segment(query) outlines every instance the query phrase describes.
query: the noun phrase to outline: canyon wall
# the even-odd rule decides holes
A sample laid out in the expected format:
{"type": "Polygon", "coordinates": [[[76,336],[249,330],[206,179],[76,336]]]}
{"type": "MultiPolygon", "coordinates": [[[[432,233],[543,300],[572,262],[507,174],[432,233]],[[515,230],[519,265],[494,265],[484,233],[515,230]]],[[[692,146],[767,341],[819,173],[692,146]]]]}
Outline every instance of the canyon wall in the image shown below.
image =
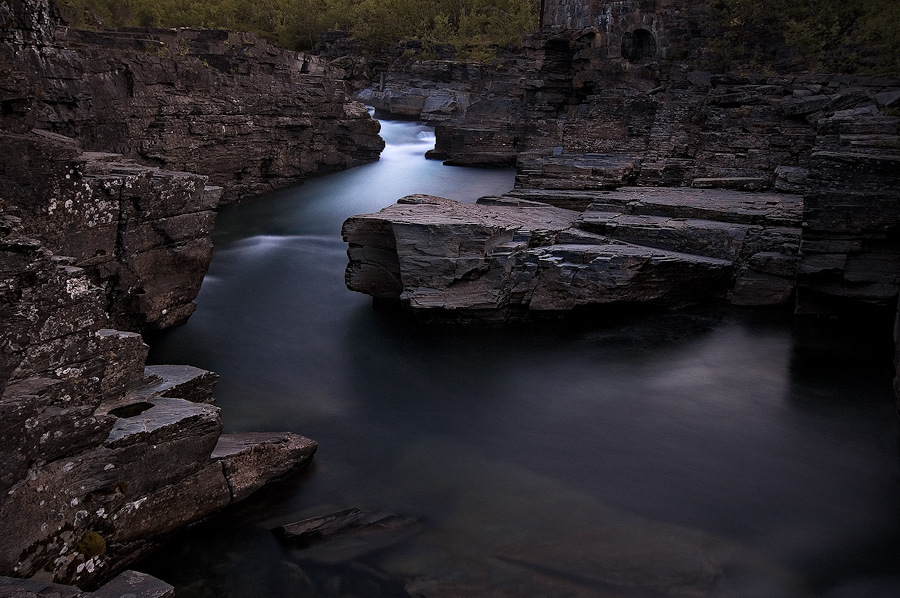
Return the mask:
{"type": "Polygon", "coordinates": [[[24,49],[19,57],[36,101],[30,104],[29,120],[37,127],[80,140],[86,150],[115,152],[156,167],[200,173],[225,190],[224,201],[249,197],[293,184],[313,175],[345,168],[377,159],[383,146],[377,121],[370,119],[363,105],[348,100],[340,72],[316,57],[278,49],[250,35],[208,30],[138,30],[93,32],[65,30],[65,45],[40,51],[24,49]]]}
{"type": "MultiPolygon", "coordinates": [[[[363,105],[348,100],[337,72],[316,59],[276,49],[251,37],[203,31],[135,31],[100,34],[67,32],[49,0],[10,0],[0,10],[0,407],[0,574],[31,580],[16,591],[58,591],[49,581],[89,587],[102,583],[183,526],[205,518],[307,462],[316,450],[316,442],[290,433],[225,435],[213,400],[214,374],[186,366],[144,366],[147,350],[139,333],[185,322],[211,258],[210,234],[221,197],[235,199],[286,185],[310,175],[377,158],[382,142],[363,105]]],[[[125,574],[125,585],[146,579],[138,574],[125,574]]],[[[172,590],[162,583],[159,596],[172,590]]]]}

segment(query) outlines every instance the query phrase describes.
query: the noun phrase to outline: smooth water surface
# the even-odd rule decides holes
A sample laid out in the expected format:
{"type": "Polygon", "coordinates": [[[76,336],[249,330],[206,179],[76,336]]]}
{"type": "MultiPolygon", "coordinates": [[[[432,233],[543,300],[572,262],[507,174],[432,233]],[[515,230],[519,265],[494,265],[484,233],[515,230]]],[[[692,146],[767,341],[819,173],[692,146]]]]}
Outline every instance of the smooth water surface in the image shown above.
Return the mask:
{"type": "Polygon", "coordinates": [[[422,324],[402,315],[372,310],[370,298],[345,290],[346,247],[339,237],[341,221],[353,214],[376,211],[408,193],[429,193],[466,201],[512,188],[512,171],[447,168],[421,157],[434,141],[429,129],[411,123],[385,122],[383,132],[388,144],[381,161],[223,210],[217,223],[214,259],[189,323],[160,337],[150,355],[155,363],[189,363],[221,374],[216,393],[226,432],[288,430],[314,438],[321,444],[310,470],[260,493],[214,521],[184,534],[138,567],[176,585],[180,596],[404,596],[407,592],[430,596],[899,596],[900,585],[900,494],[897,423],[891,389],[892,367],[887,343],[839,341],[823,330],[801,330],[783,313],[717,308],[646,314],[610,314],[587,321],[543,322],[505,326],[422,324]],[[274,526],[351,507],[417,518],[418,533],[344,539],[300,549],[282,546],[269,531],[274,526]]]}

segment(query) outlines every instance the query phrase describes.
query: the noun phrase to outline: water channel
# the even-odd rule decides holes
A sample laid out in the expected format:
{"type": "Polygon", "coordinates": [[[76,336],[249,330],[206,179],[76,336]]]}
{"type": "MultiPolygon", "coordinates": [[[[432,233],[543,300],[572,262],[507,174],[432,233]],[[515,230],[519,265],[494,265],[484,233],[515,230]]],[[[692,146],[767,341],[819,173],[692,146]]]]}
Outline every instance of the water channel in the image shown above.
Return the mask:
{"type": "Polygon", "coordinates": [[[467,201],[512,188],[513,171],[449,168],[421,157],[433,142],[432,130],[414,123],[382,122],[387,146],[381,161],[221,210],[214,237],[215,255],[189,323],[153,341],[153,363],[188,363],[221,375],[215,394],[226,432],[287,430],[314,438],[321,444],[312,467],[298,476],[269,488],[212,521],[188,531],[136,567],[175,584],[178,597],[403,596],[420,592],[427,596],[900,596],[900,455],[888,339],[874,341],[798,325],[784,312],[712,308],[659,313],[613,313],[579,321],[548,321],[504,326],[425,324],[399,314],[372,309],[370,298],[345,290],[346,247],[339,234],[342,221],[353,214],[376,211],[408,193],[430,193],[467,201]],[[420,524],[407,534],[337,539],[303,548],[281,545],[270,530],[278,525],[351,507],[415,518],[420,524]]]}

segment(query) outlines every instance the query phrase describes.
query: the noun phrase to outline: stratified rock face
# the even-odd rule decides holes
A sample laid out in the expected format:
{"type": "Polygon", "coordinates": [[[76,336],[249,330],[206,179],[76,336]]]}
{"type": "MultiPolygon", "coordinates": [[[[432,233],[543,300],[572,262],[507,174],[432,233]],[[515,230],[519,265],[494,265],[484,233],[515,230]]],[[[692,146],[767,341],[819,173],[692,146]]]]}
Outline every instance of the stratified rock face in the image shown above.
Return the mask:
{"type": "Polygon", "coordinates": [[[78,32],[62,26],[53,0],[16,0],[0,14],[0,128],[21,133],[37,126],[81,141],[86,150],[118,153],[164,169],[199,173],[225,189],[224,201],[252,196],[297,182],[312,174],[333,171],[377,159],[384,142],[378,137],[379,123],[370,118],[364,105],[348,100],[340,70],[315,57],[279,49],[250,35],[208,30],[128,30],[109,32],[78,32]]]}
{"type": "MultiPolygon", "coordinates": [[[[215,375],[182,366],[143,367],[148,351],[139,334],[113,329],[118,325],[139,331],[179,324],[188,316],[211,255],[210,234],[221,188],[207,185],[207,177],[137,164],[116,154],[84,152],[77,140],[34,127],[36,115],[51,106],[35,98],[35,82],[49,76],[59,87],[47,86],[47,97],[59,99],[66,76],[86,67],[81,57],[58,45],[54,8],[37,0],[13,1],[14,19],[0,2],[0,72],[0,129],[0,443],[0,574],[36,580],[37,585],[11,586],[0,581],[0,593],[22,595],[79,595],[77,591],[39,586],[45,581],[91,585],[105,580],[179,528],[209,515],[311,458],[316,443],[296,436],[245,442],[245,452],[265,458],[213,457],[222,425],[211,394],[215,375]]],[[[127,574],[94,596],[166,596],[172,588],[138,574],[127,574]]],[[[98,89],[82,89],[67,110],[90,106],[98,89]]]]}
{"type": "Polygon", "coordinates": [[[206,177],[137,165],[114,154],[82,153],[73,140],[37,130],[25,135],[0,133],[6,158],[0,166],[0,195],[7,203],[7,208],[22,219],[23,233],[38,240],[55,254],[69,256],[105,291],[112,326],[138,331],[182,324],[195,309],[194,301],[212,256],[210,237],[215,217],[213,210],[222,189],[206,186],[206,177]]]}
{"type": "Polygon", "coordinates": [[[873,102],[869,106],[837,112],[819,121],[817,143],[812,155],[805,199],[802,256],[798,272],[799,300],[798,311],[814,313],[842,310],[858,302],[881,306],[892,306],[900,289],[900,162],[900,118],[883,114],[873,102]],[[842,302],[843,306],[834,306],[835,301],[842,302]]]}
{"type": "Polygon", "coordinates": [[[21,220],[0,212],[0,286],[4,294],[0,314],[4,324],[0,341],[0,537],[0,573],[84,585],[100,581],[155,546],[166,534],[209,515],[308,460],[315,451],[315,442],[292,435],[244,440],[242,451],[257,458],[212,454],[220,439],[221,422],[211,394],[214,377],[200,369],[171,366],[144,368],[147,349],[138,334],[109,330],[105,294],[71,258],[56,258],[36,240],[23,235],[21,220]]]}
{"type": "Polygon", "coordinates": [[[722,191],[684,190],[652,190],[633,188],[596,196],[588,211],[581,213],[515,197],[487,198],[474,205],[427,196],[409,196],[377,213],[348,218],[341,233],[349,244],[346,280],[348,288],[386,299],[398,299],[413,311],[446,311],[458,314],[501,318],[516,310],[567,311],[578,307],[614,303],[645,303],[675,305],[727,297],[733,303],[747,305],[784,305],[792,295],[794,270],[799,242],[799,203],[783,202],[779,196],[722,191]]]}
{"type": "MultiPolygon", "coordinates": [[[[178,285],[165,286],[165,279],[179,281],[177,270],[137,269],[148,252],[157,263],[166,261],[152,253],[191,254],[192,241],[179,238],[181,217],[189,229],[204,221],[203,212],[178,213],[205,195],[203,177],[84,157],[73,142],[36,133],[3,136],[33,168],[33,178],[0,175],[5,200],[0,209],[0,422],[0,573],[84,585],[98,582],[145,553],[172,531],[211,514],[310,459],[316,443],[300,437],[246,439],[242,450],[253,457],[212,455],[220,438],[221,422],[211,394],[216,376],[187,366],[143,366],[148,351],[139,334],[111,329],[111,321],[151,312],[116,311],[129,299],[112,284],[137,271],[150,297],[163,302],[178,296],[178,285]],[[56,249],[71,252],[75,257],[55,255],[37,236],[53,239],[56,249]]],[[[199,234],[208,247],[208,229],[183,234],[199,234]]]]}
{"type": "Polygon", "coordinates": [[[294,183],[316,173],[332,171],[377,159],[383,146],[377,121],[371,119],[363,105],[347,99],[340,72],[314,57],[278,49],[250,35],[201,30],[132,30],[102,33],[69,31],[66,47],[26,51],[21,55],[33,88],[40,89],[39,99],[33,104],[35,125],[82,141],[86,150],[117,152],[167,169],[194,172],[208,176],[213,184],[226,188],[225,201],[251,196],[294,183]]]}

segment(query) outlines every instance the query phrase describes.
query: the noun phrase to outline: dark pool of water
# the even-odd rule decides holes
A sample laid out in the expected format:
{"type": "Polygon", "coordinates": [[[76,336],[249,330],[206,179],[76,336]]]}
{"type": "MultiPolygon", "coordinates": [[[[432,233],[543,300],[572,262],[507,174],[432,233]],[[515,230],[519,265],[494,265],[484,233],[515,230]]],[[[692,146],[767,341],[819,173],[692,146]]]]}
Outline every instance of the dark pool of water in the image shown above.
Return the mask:
{"type": "Polygon", "coordinates": [[[191,530],[137,567],[176,584],[179,596],[403,596],[407,591],[426,595],[643,596],[900,596],[900,481],[897,420],[892,396],[889,340],[797,324],[782,312],[711,308],[662,313],[610,313],[590,319],[498,326],[422,324],[399,314],[372,310],[370,299],[344,288],[345,246],[339,238],[340,223],[352,214],[375,211],[407,193],[426,192],[468,201],[512,187],[512,171],[450,168],[420,158],[433,140],[428,129],[411,123],[384,123],[388,147],[381,161],[222,211],[217,224],[215,257],[190,322],[153,342],[152,362],[189,363],[221,374],[216,393],[226,432],[290,430],[316,439],[321,446],[309,471],[264,491],[206,525],[191,530]],[[348,539],[303,550],[279,544],[269,530],[277,525],[350,507],[401,514],[420,521],[418,534],[388,539],[348,539]]]}

